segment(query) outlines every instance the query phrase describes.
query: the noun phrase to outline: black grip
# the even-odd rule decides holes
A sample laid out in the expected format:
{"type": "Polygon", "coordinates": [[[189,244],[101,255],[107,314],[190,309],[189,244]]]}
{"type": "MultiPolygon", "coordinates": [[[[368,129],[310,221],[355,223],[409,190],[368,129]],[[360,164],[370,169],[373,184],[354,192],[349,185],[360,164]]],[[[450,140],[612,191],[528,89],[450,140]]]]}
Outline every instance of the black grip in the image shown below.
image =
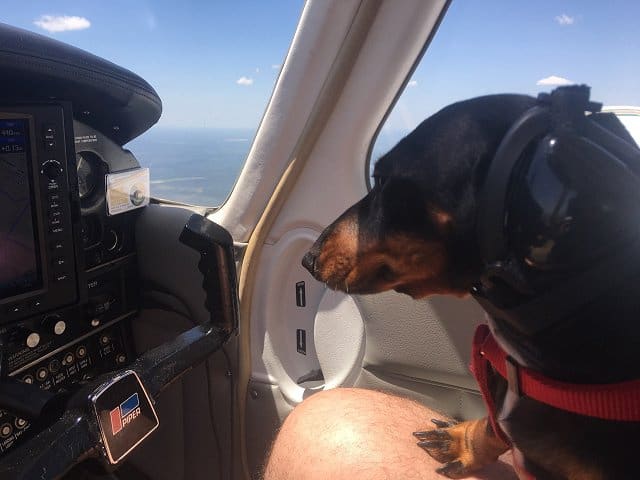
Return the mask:
{"type": "Polygon", "coordinates": [[[237,280],[233,244],[233,240],[228,231],[219,225],[198,214],[193,214],[183,229],[179,238],[180,242],[199,252],[201,257],[197,267],[203,275],[203,281],[202,286],[206,294],[205,307],[210,313],[211,323],[229,334],[237,330],[238,324],[238,307],[237,280]]]}

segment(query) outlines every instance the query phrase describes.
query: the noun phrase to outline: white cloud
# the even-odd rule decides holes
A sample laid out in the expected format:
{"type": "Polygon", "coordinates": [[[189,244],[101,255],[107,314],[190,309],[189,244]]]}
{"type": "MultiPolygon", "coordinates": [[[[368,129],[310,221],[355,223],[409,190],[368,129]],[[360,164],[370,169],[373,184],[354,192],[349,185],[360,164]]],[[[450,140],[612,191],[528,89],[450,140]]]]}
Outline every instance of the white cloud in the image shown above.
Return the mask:
{"type": "Polygon", "coordinates": [[[418,84],[417,80],[412,80],[408,82],[408,86],[410,87],[414,87],[418,85],[418,84]]]}
{"type": "Polygon", "coordinates": [[[559,76],[551,75],[551,76],[543,78],[537,81],[536,85],[554,86],[573,85],[577,82],[575,82],[570,80],[559,76]]]}
{"type": "Polygon", "coordinates": [[[260,68],[258,67],[255,69],[256,73],[260,73],[260,68]]]}
{"type": "Polygon", "coordinates": [[[280,69],[281,65],[277,64],[272,64],[271,67],[273,69],[280,69]]]}
{"type": "Polygon", "coordinates": [[[555,17],[555,21],[560,25],[563,26],[570,25],[574,24],[575,21],[575,17],[570,16],[564,13],[555,17]]]}
{"type": "Polygon", "coordinates": [[[43,15],[32,23],[49,32],[59,32],[88,29],[91,26],[91,22],[85,17],[61,15],[43,15]]]}
{"type": "Polygon", "coordinates": [[[239,85],[246,86],[250,86],[252,85],[254,81],[252,78],[247,78],[249,77],[242,76],[235,82],[239,85]]]}

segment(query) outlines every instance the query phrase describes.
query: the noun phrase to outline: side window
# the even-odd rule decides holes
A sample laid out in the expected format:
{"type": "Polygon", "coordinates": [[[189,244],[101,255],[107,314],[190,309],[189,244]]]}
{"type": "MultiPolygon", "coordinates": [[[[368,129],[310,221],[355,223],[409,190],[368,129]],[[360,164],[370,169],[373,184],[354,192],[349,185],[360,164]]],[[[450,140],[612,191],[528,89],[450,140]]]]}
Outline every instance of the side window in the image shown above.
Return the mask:
{"type": "Polygon", "coordinates": [[[541,92],[548,92],[557,86],[571,84],[588,84],[591,88],[591,97],[607,106],[623,106],[614,109],[635,139],[639,139],[640,88],[638,84],[640,39],[636,33],[635,20],[640,14],[640,3],[628,1],[617,2],[615,6],[594,2],[563,4],[548,2],[527,3],[492,0],[485,2],[470,2],[454,0],[427,50],[381,129],[372,150],[371,170],[376,160],[425,119],[447,105],[476,96],[500,93],[520,93],[535,96],[541,92]]]}
{"type": "Polygon", "coordinates": [[[610,111],[616,114],[620,120],[634,139],[636,143],[640,146],[640,107],[622,106],[607,107],[606,110],[610,111]]]}

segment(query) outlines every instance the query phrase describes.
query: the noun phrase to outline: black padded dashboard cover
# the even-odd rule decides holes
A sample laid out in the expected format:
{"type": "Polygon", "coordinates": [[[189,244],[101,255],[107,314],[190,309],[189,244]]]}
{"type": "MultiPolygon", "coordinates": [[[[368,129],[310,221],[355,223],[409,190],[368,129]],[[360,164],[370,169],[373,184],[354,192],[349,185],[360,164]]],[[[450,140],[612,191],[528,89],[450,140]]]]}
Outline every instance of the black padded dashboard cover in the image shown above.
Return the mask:
{"type": "Polygon", "coordinates": [[[0,23],[0,98],[12,101],[41,101],[55,99],[71,101],[73,105],[74,118],[91,126],[121,145],[138,136],[157,122],[162,112],[162,103],[157,93],[147,82],[137,75],[108,61],[80,49],[38,34],[0,23]]]}

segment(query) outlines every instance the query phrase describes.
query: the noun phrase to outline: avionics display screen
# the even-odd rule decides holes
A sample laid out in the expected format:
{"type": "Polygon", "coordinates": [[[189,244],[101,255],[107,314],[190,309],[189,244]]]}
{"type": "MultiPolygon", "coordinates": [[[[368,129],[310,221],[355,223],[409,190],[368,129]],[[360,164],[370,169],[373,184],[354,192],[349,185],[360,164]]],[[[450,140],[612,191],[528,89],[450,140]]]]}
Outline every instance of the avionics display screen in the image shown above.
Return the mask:
{"type": "Polygon", "coordinates": [[[35,225],[36,215],[34,201],[29,141],[28,119],[0,119],[0,300],[41,288],[42,284],[42,275],[39,259],[39,243],[37,239],[35,225]]]}

